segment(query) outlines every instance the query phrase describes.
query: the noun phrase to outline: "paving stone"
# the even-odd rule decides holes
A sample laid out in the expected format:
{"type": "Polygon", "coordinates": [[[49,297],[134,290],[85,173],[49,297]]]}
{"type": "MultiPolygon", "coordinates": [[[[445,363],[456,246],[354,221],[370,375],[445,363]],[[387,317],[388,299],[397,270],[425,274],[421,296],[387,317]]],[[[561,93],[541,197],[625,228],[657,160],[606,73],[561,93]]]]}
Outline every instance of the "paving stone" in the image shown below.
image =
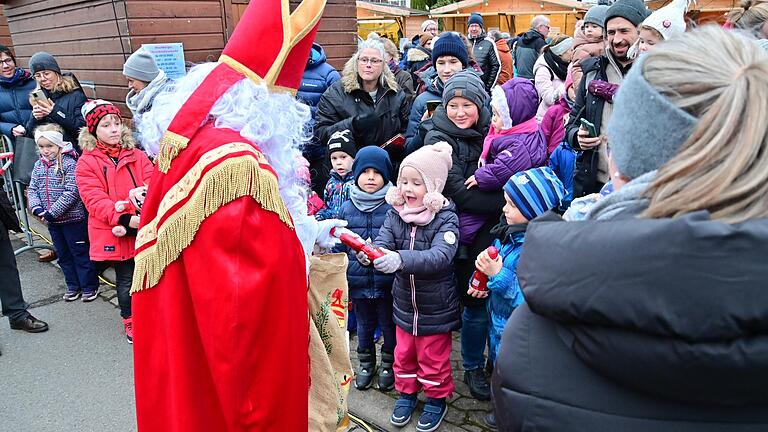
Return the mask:
{"type": "Polygon", "coordinates": [[[476,432],[483,432],[488,431],[491,429],[483,428],[473,425],[461,425],[462,429],[467,431],[476,432]]]}
{"type": "Polygon", "coordinates": [[[483,410],[489,412],[491,409],[490,402],[483,401],[479,401],[471,397],[464,397],[452,403],[454,406],[463,410],[483,410]]]}
{"type": "Polygon", "coordinates": [[[108,301],[112,304],[117,307],[119,307],[118,300],[116,297],[108,301]]]}

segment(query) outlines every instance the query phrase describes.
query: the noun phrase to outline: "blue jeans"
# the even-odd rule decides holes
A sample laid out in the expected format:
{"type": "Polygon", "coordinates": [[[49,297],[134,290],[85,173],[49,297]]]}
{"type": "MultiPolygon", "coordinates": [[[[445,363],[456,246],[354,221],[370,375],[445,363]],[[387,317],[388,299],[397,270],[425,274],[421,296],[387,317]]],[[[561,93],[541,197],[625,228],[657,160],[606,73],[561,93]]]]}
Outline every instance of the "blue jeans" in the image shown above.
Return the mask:
{"type": "Polygon", "coordinates": [[[462,317],[461,340],[461,353],[464,369],[469,370],[479,369],[485,367],[485,358],[484,353],[489,335],[489,322],[487,310],[485,304],[465,306],[462,317]]]}
{"type": "Polygon", "coordinates": [[[63,224],[49,224],[48,229],[57,252],[59,265],[63,272],[67,286],[67,291],[88,293],[96,291],[99,286],[95,263],[90,260],[87,226],[87,220],[63,224]]]}
{"type": "Polygon", "coordinates": [[[393,302],[392,298],[361,299],[353,299],[354,307],[356,312],[357,320],[358,350],[362,350],[375,349],[374,342],[374,333],[378,324],[382,332],[384,340],[382,348],[383,352],[394,353],[396,342],[396,334],[395,325],[393,321],[393,302]]]}

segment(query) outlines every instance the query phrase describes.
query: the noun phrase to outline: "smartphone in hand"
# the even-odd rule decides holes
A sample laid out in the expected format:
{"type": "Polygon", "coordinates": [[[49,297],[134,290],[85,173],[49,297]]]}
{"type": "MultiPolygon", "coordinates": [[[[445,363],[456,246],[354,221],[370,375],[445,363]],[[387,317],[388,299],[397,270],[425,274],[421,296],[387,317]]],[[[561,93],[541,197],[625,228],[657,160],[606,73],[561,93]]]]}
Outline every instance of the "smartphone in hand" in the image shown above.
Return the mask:
{"type": "Polygon", "coordinates": [[[432,100],[426,102],[426,109],[430,116],[433,114],[437,107],[438,106],[443,102],[439,100],[432,100]]]}
{"type": "Polygon", "coordinates": [[[588,133],[590,138],[594,138],[598,136],[595,125],[587,120],[581,117],[580,121],[581,125],[588,133]]]}

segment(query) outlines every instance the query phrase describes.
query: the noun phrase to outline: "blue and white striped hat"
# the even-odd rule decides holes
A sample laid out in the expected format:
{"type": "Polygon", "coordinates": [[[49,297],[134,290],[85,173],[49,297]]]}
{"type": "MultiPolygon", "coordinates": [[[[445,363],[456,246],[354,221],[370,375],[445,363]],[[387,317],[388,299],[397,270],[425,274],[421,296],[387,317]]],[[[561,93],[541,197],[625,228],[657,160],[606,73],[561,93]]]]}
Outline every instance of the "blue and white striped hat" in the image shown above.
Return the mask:
{"type": "Polygon", "coordinates": [[[504,187],[504,191],[526,219],[531,220],[552,209],[558,207],[566,193],[564,186],[553,171],[548,167],[539,167],[516,173],[508,180],[504,187]]]}

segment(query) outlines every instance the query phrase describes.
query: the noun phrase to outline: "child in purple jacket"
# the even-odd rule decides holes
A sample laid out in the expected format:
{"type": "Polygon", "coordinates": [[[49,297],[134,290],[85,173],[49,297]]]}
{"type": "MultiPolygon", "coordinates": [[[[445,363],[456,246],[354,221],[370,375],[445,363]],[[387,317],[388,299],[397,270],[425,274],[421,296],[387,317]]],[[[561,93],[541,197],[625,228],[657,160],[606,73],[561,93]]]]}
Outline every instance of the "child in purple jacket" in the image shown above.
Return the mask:
{"type": "Polygon", "coordinates": [[[63,140],[63,131],[60,126],[53,124],[46,124],[35,128],[34,136],[41,157],[35,164],[28,189],[28,203],[32,213],[47,225],[58,257],[58,263],[64,274],[67,290],[63,297],[67,302],[76,300],[82,296],[84,302],[96,300],[98,291],[98,278],[95,265],[90,259],[87,226],[88,215],[80,197],[75,177],[76,160],[77,156],[71,144],[63,140]]]}
{"type": "Polygon", "coordinates": [[[489,132],[484,141],[482,154],[478,163],[479,167],[465,182],[466,188],[477,187],[484,191],[501,191],[507,180],[517,173],[528,169],[545,165],[547,161],[547,142],[536,121],[535,117],[538,107],[539,99],[535,88],[531,81],[523,78],[515,78],[493,88],[491,103],[493,115],[489,132]]]}

